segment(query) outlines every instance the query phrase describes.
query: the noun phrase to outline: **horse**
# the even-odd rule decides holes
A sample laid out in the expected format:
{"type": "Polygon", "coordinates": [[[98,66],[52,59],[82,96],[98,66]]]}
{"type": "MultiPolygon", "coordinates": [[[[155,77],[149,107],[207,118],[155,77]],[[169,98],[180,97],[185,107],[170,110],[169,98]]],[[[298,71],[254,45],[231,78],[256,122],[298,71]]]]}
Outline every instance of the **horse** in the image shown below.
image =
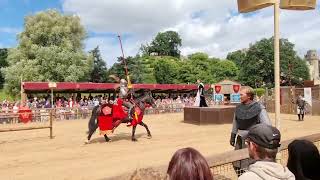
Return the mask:
{"type": "MultiPolygon", "coordinates": [[[[86,143],[90,142],[91,137],[98,127],[98,116],[101,112],[102,110],[101,105],[98,105],[93,108],[91,117],[88,124],[88,129],[89,129],[86,143]]],[[[145,111],[146,105],[147,104],[151,105],[154,108],[156,108],[155,100],[152,96],[150,92],[142,96],[135,99],[133,99],[134,108],[138,107],[141,111],[142,115],[143,115],[145,111]]],[[[152,136],[150,131],[148,127],[142,120],[140,122],[136,124],[132,124],[132,133],[131,140],[134,141],[138,141],[135,137],[136,126],[138,125],[138,124],[142,126],[146,129],[148,137],[151,138],[152,136]]],[[[116,120],[112,120],[118,124],[123,123],[128,123],[132,122],[132,120],[128,118],[122,118],[124,119],[116,120]]],[[[106,134],[105,134],[104,133],[104,137],[107,143],[111,140],[106,134]]]]}

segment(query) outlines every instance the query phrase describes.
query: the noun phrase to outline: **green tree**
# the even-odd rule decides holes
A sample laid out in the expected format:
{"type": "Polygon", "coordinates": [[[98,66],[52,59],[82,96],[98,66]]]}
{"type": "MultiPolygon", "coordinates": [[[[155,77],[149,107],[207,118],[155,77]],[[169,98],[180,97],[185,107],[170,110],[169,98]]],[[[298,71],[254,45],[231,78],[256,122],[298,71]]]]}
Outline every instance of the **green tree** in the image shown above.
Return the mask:
{"type": "MultiPolygon", "coordinates": [[[[138,55],[134,57],[132,57],[130,56],[125,59],[129,76],[132,83],[143,83],[143,77],[142,64],[141,59],[139,55],[138,55]]],[[[110,75],[114,75],[120,78],[127,79],[125,72],[125,64],[122,57],[118,57],[117,62],[113,64],[111,68],[109,69],[107,74],[110,75]]],[[[114,80],[110,79],[109,78],[109,82],[114,82],[114,80]]]]}
{"type": "Polygon", "coordinates": [[[157,83],[162,84],[172,84],[179,83],[178,76],[179,68],[179,64],[178,60],[171,57],[164,57],[166,58],[159,59],[155,65],[154,69],[155,77],[157,81],[157,83]]]}
{"type": "MultiPolygon", "coordinates": [[[[245,58],[239,65],[240,72],[239,73],[239,79],[243,84],[248,85],[254,87],[259,87],[263,85],[270,87],[274,87],[274,60],[273,37],[268,39],[263,39],[257,42],[251,46],[246,53],[245,58]]],[[[281,72],[286,79],[292,78],[293,85],[299,79],[303,80],[308,79],[309,75],[308,68],[307,70],[306,62],[301,60],[297,55],[294,49],[294,44],[290,42],[286,39],[280,39],[280,62],[281,72]],[[294,69],[300,69],[298,70],[292,70],[290,73],[289,66],[290,64],[294,66],[294,69]]]]}
{"type": "Polygon", "coordinates": [[[147,55],[150,55],[150,53],[156,53],[161,56],[169,56],[178,57],[180,56],[180,52],[179,48],[182,44],[182,41],[178,33],[174,31],[167,31],[165,32],[159,32],[153,40],[150,45],[151,46],[146,45],[141,47],[142,51],[145,52],[147,51],[149,54],[147,55]]]}
{"type": "Polygon", "coordinates": [[[106,64],[104,60],[102,59],[98,45],[97,47],[93,49],[90,53],[92,53],[92,56],[94,60],[93,69],[90,74],[89,82],[95,82],[99,83],[106,82],[107,70],[106,64]]]}
{"type": "Polygon", "coordinates": [[[201,79],[204,83],[213,83],[217,81],[211,71],[212,67],[218,63],[218,59],[213,58],[209,58],[207,54],[200,52],[196,53],[195,53],[188,56],[188,60],[184,61],[181,68],[180,69],[180,75],[182,82],[187,83],[195,83],[197,79],[201,79]],[[181,76],[182,73],[187,73],[187,75],[183,75],[181,76]]]}
{"type": "Polygon", "coordinates": [[[155,72],[155,68],[154,70],[155,64],[156,64],[158,59],[162,57],[148,56],[143,56],[139,58],[139,59],[141,63],[140,70],[141,78],[141,82],[144,83],[153,83],[151,84],[158,82],[156,81],[155,72]]]}
{"type": "Polygon", "coordinates": [[[237,50],[237,51],[229,53],[228,54],[226,59],[231,61],[235,63],[238,67],[240,67],[242,63],[245,59],[246,57],[246,53],[240,50],[237,50]]]}
{"type": "Polygon", "coordinates": [[[93,66],[93,61],[92,56],[87,56],[83,50],[83,43],[86,33],[84,27],[81,25],[79,17],[71,15],[61,15],[58,11],[52,10],[47,10],[47,11],[28,16],[25,19],[24,31],[18,36],[19,43],[17,47],[10,50],[7,58],[9,66],[3,70],[5,74],[6,88],[10,93],[15,94],[19,92],[20,86],[20,80],[27,81],[75,81],[87,80],[93,66]]]}
{"type": "MultiPolygon", "coordinates": [[[[4,48],[3,48],[1,49],[0,50],[0,68],[4,68],[8,66],[7,58],[8,54],[8,49],[4,48]]],[[[0,88],[2,88],[4,83],[4,76],[2,72],[0,74],[0,88]]]]}
{"type": "Polygon", "coordinates": [[[238,75],[239,71],[239,70],[235,63],[231,61],[227,60],[219,60],[216,64],[212,66],[211,71],[212,71],[211,73],[214,77],[216,81],[219,81],[227,79],[232,80],[237,80],[238,75]]]}

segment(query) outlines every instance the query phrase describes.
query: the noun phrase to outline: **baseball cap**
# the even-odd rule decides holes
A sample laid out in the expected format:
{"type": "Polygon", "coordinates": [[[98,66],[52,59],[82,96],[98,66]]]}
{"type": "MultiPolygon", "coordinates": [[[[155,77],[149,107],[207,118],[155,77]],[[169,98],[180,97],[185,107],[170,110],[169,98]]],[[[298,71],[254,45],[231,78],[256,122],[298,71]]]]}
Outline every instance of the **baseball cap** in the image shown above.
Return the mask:
{"type": "Polygon", "coordinates": [[[271,149],[275,149],[281,146],[280,142],[281,136],[280,131],[276,128],[272,126],[265,124],[260,123],[255,125],[250,128],[248,134],[247,139],[265,148],[271,149]]]}

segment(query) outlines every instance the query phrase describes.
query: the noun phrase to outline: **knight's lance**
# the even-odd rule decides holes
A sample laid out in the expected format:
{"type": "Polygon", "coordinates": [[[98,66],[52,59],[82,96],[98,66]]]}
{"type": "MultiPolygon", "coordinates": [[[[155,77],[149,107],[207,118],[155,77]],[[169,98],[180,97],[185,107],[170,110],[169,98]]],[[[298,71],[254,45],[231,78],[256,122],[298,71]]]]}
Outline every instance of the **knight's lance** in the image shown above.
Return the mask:
{"type": "Polygon", "coordinates": [[[122,53],[122,57],[123,61],[125,68],[124,66],[125,70],[125,74],[127,79],[128,84],[128,88],[131,89],[132,87],[132,86],[128,72],[127,64],[124,56],[123,48],[121,38],[119,34],[118,36],[119,40],[122,53]]]}

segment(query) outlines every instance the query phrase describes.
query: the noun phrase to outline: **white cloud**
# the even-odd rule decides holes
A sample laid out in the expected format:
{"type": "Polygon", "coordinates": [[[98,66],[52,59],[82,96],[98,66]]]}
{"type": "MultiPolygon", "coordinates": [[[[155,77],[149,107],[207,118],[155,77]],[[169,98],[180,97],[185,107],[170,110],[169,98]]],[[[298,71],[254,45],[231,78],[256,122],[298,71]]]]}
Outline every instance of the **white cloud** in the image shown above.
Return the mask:
{"type": "MultiPolygon", "coordinates": [[[[184,55],[199,51],[207,52],[211,56],[225,58],[228,52],[248,47],[250,43],[254,43],[262,38],[270,38],[273,34],[273,8],[270,7],[249,15],[237,14],[237,2],[234,0],[214,1],[210,0],[200,0],[196,1],[192,0],[125,0],[109,1],[93,0],[89,1],[85,0],[64,0],[63,5],[64,12],[76,14],[80,16],[83,23],[90,31],[116,34],[119,33],[129,35],[130,38],[124,38],[124,44],[127,55],[136,55],[141,43],[150,42],[157,32],[172,29],[178,31],[183,41],[181,50],[184,55]]],[[[280,25],[281,37],[286,38],[295,43],[300,56],[304,55],[308,49],[318,49],[320,46],[319,36],[320,38],[320,21],[318,9],[314,11],[297,12],[281,10],[280,25]]],[[[100,45],[103,56],[107,61],[109,66],[114,62],[115,58],[121,54],[118,42],[113,38],[100,36],[87,39],[87,49],[100,45]]]]}
{"type": "MultiPolygon", "coordinates": [[[[96,37],[92,37],[87,39],[86,42],[86,50],[89,51],[93,49],[98,46],[101,53],[102,58],[106,61],[108,67],[110,67],[115,61],[116,63],[116,57],[118,57],[122,56],[122,54],[120,44],[117,36],[112,37],[110,36],[98,36],[96,37]]],[[[134,55],[138,52],[139,46],[140,48],[139,44],[135,44],[134,40],[130,38],[129,38],[125,40],[122,39],[123,48],[125,56],[132,55],[134,55]]]]}
{"type": "Polygon", "coordinates": [[[0,27],[0,33],[12,33],[16,34],[21,32],[21,29],[17,28],[7,27],[0,27]]]}

